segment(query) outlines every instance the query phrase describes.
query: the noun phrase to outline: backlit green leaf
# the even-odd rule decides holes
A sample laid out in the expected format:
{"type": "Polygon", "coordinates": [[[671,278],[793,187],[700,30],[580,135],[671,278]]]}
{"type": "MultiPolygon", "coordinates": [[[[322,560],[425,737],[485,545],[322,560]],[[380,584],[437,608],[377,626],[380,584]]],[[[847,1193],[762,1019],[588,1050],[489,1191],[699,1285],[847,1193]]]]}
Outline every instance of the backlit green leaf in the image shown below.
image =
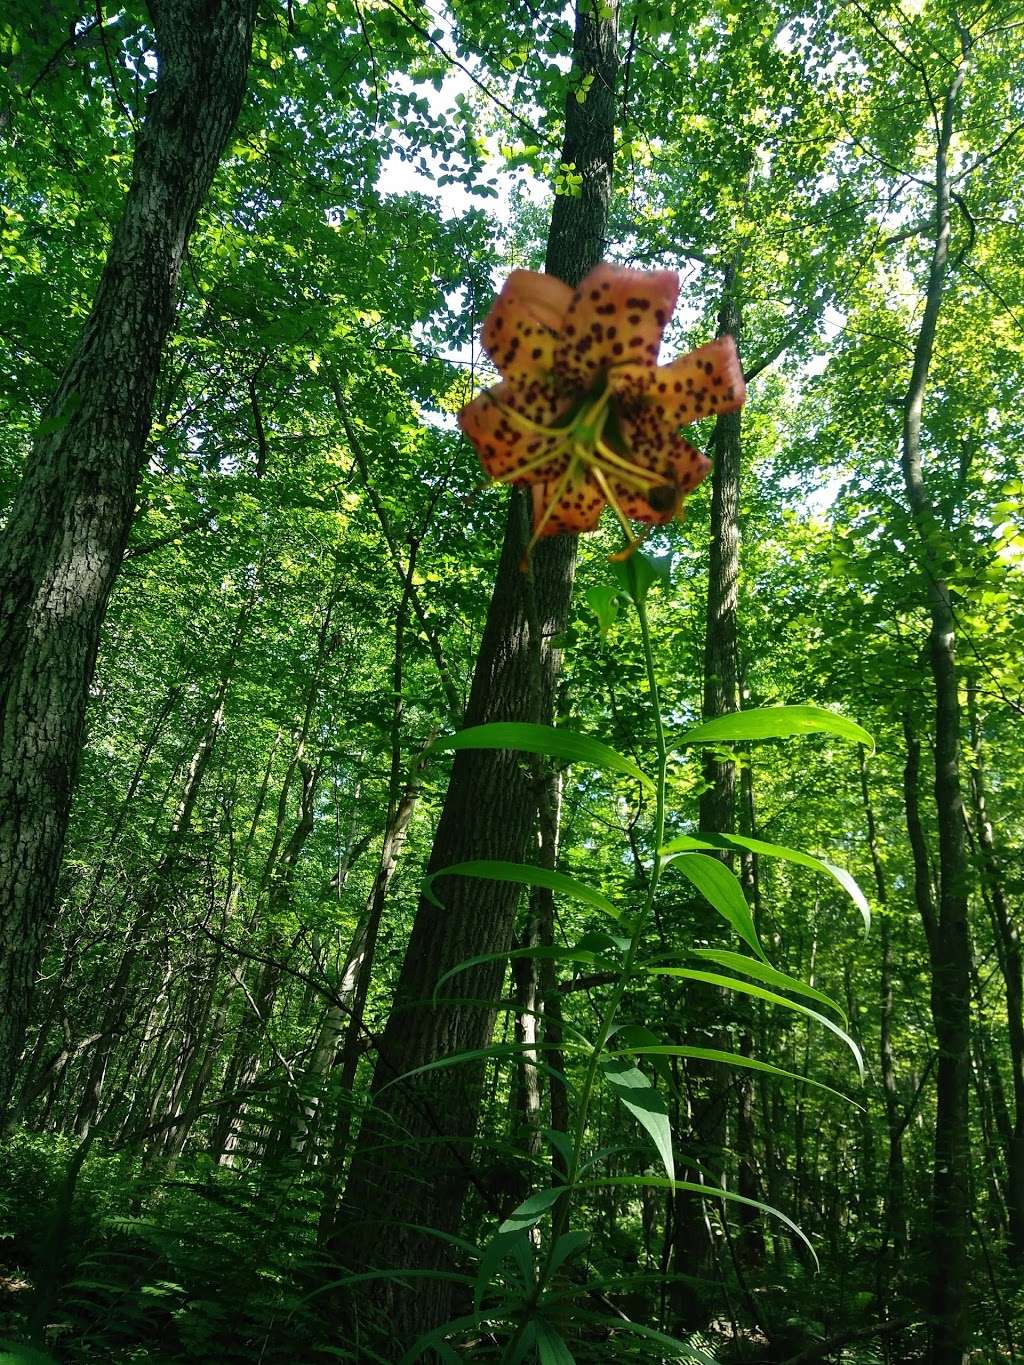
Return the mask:
{"type": "Polygon", "coordinates": [[[522,722],[496,722],[470,728],[439,739],[430,746],[430,751],[504,749],[534,753],[624,774],[638,780],[653,791],[655,783],[634,762],[598,740],[568,730],[522,722]]]}

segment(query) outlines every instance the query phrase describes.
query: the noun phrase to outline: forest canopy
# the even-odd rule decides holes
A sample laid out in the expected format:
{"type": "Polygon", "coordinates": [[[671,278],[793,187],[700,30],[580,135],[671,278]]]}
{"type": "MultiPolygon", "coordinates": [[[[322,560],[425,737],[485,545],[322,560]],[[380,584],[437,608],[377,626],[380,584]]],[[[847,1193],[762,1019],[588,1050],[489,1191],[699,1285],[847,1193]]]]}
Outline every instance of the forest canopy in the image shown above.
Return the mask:
{"type": "Polygon", "coordinates": [[[1016,0],[853,0],[815,5],[672,0],[144,0],[76,9],[56,0],[6,0],[0,32],[0,1363],[679,1361],[747,1365],[1004,1362],[1024,1352],[1024,752],[1024,428],[1024,17],[1016,0]]]}

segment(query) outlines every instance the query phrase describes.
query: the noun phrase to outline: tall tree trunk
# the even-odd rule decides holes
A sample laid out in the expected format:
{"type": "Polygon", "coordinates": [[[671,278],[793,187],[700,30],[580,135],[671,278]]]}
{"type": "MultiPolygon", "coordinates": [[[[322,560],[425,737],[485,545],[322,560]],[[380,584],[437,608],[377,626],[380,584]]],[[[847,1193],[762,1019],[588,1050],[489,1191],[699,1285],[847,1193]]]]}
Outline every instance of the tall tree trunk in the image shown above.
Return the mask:
{"type": "MultiPolygon", "coordinates": [[[[739,705],[737,664],[738,624],[739,527],[738,522],[742,445],[740,412],[718,415],[712,440],[713,451],[711,532],[705,638],[702,717],[708,719],[735,712],[739,705]]],[[[732,1083],[723,1067],[690,1062],[686,1071],[707,1089],[707,1102],[693,1106],[694,1138],[702,1153],[703,1165],[721,1175],[732,1083]]],[[[702,1203],[686,1192],[677,1194],[673,1221],[676,1273],[700,1278],[709,1273],[715,1251],[702,1203]]],[[[704,832],[731,833],[735,827],[736,765],[730,760],[721,761],[709,752],[702,761],[705,786],[699,801],[699,829],[704,832]]],[[[736,260],[726,267],[718,319],[720,335],[730,335],[739,343],[741,317],[736,260]]],[[[706,1305],[700,1295],[681,1286],[674,1299],[684,1326],[699,1327],[707,1320],[706,1305]]],[[[700,1181],[701,1172],[690,1168],[685,1178],[700,1181]]],[[[730,866],[730,854],[717,854],[730,866]]],[[[724,1037],[714,1046],[726,1046],[724,1037]]]]}
{"type": "MultiPolygon", "coordinates": [[[[270,956],[261,967],[255,987],[247,1001],[248,1007],[233,1050],[229,1077],[224,1086],[226,1093],[247,1092],[256,1080],[261,1065],[261,1042],[267,1035],[282,975],[282,964],[273,954],[284,947],[278,926],[290,903],[295,872],[303,850],[315,826],[315,798],[323,763],[313,766],[300,759],[297,764],[301,777],[298,818],[273,870],[267,874],[268,887],[265,909],[270,926],[270,956]]],[[[236,1109],[227,1109],[214,1139],[214,1149],[221,1164],[233,1164],[242,1137],[247,1103],[243,1100],[236,1109]]]]}
{"type": "Polygon", "coordinates": [[[939,860],[939,892],[934,934],[930,943],[932,1016],[939,1050],[932,1200],[933,1252],[930,1281],[929,1307],[933,1324],[930,1351],[931,1365],[961,1365],[969,1346],[969,1269],[967,1251],[970,1231],[968,1101],[970,998],[967,883],[968,877],[960,770],[961,718],[955,644],[956,620],[943,566],[945,537],[924,480],[921,445],[923,407],[947,273],[951,231],[948,157],[969,51],[969,35],[961,28],[962,58],[944,95],[936,148],[935,229],[926,296],[904,408],[901,461],[908,500],[921,544],[930,618],[929,649],[935,701],[935,799],[939,860]]]}
{"type": "MultiPolygon", "coordinates": [[[[360,1056],[364,1053],[365,1037],[364,1020],[378,935],[389,891],[420,794],[419,779],[427,758],[421,754],[399,799],[386,829],[377,870],[366,905],[349,948],[336,1002],[330,1006],[324,1024],[324,1035],[336,1042],[344,1034],[337,1080],[339,1103],[327,1166],[324,1196],[319,1220],[318,1237],[321,1244],[327,1244],[334,1232],[343,1168],[351,1137],[352,1097],[360,1056]]],[[[322,1079],[326,1079],[326,1067],[335,1058],[335,1048],[320,1053],[324,1066],[322,1079]]]]}
{"type": "MultiPolygon", "coordinates": [[[[736,711],[739,705],[737,669],[738,650],[739,504],[742,448],[740,411],[717,416],[712,441],[713,450],[711,532],[704,658],[703,719],[710,719],[736,711]]],[[[731,833],[735,826],[735,763],[718,760],[709,753],[704,760],[704,776],[707,786],[699,801],[699,823],[701,831],[731,833]]],[[[730,335],[740,345],[741,312],[735,263],[726,268],[718,321],[718,335],[730,335]]]]}
{"type": "Polygon", "coordinates": [[[0,1120],[7,1108],[23,1040],[35,975],[48,930],[81,750],[84,714],[105,608],[127,543],[139,475],[143,468],[162,345],[174,319],[177,279],[190,234],[241,106],[257,0],[149,0],[159,62],[158,78],[135,149],[132,182],[90,314],[43,421],[0,544],[0,1120]]]}
{"type": "MultiPolygon", "coordinates": [[[[363,1266],[436,1266],[444,1253],[441,1240],[411,1231],[410,1223],[450,1230],[456,1226],[468,1178],[468,1164],[483,1080],[483,1068],[466,1066],[432,1075],[430,1086],[394,1085],[382,1093],[363,1126],[349,1176],[345,1199],[360,1223],[342,1249],[347,1260],[363,1266]],[[430,1152],[430,1179],[423,1179],[423,1150],[430,1152]],[[381,1147],[401,1132],[401,1146],[381,1147]]],[[[484,1047],[490,1038],[504,967],[493,963],[464,973],[450,990],[459,1002],[429,1004],[438,977],[469,956],[509,949],[519,891],[511,885],[460,878],[441,883],[444,911],[421,899],[379,1054],[373,1089],[442,1055],[484,1047]]],[[[579,0],[576,13],[573,84],[593,78],[584,103],[567,94],[564,162],[574,163],[582,180],[580,196],[558,196],[553,207],[546,270],[574,286],[600,261],[604,247],[614,150],[617,8],[606,18],[590,0],[579,0]]],[[[471,859],[525,860],[536,826],[538,798],[519,755],[497,750],[457,753],[428,867],[430,871],[471,859]]],[[[533,719],[527,585],[519,567],[525,541],[526,498],[517,492],[511,500],[500,564],[475,671],[465,724],[533,719]]],[[[565,626],[577,554],[575,537],[557,536],[541,542],[533,556],[533,589],[540,632],[541,717],[550,721],[559,654],[550,640],[565,626]]],[[[450,1301],[447,1283],[427,1280],[412,1295],[385,1281],[370,1290],[386,1311],[399,1341],[446,1317],[450,1301]]]]}
{"type": "Polygon", "coordinates": [[[148,930],[156,912],[166,899],[179,868],[202,783],[210,763],[223,720],[226,697],[233,676],[242,634],[249,610],[248,604],[242,611],[231,648],[201,737],[187,765],[181,795],[161,858],[143,895],[127,937],[116,972],[105,993],[107,1001],[100,1040],[94,1050],[75,1122],[75,1134],[84,1138],[90,1130],[99,1110],[103,1085],[109,1060],[121,1031],[121,1025],[129,1006],[128,987],[148,930]]]}
{"type": "Polygon", "coordinates": [[[1007,1198],[1009,1225],[1009,1254],[1016,1265],[1024,1264],[1024,991],[1020,931],[1013,919],[1007,903],[993,829],[988,812],[980,720],[978,715],[976,691],[972,683],[968,690],[972,753],[971,790],[977,841],[1000,968],[1004,983],[1014,1108],[1012,1128],[1005,1149],[1007,1172],[1007,1198]]]}
{"type": "Polygon", "coordinates": [[[889,903],[887,885],[878,840],[874,809],[869,788],[865,753],[862,746],[858,749],[860,785],[878,908],[881,967],[879,989],[879,1014],[880,1028],[879,1055],[888,1142],[888,1156],[881,1249],[877,1281],[878,1295],[883,1307],[887,1302],[887,1288],[890,1278],[902,1259],[906,1244],[905,1176],[902,1143],[903,1130],[900,1118],[892,1039],[892,1023],[894,1003],[892,914],[889,903]]]}

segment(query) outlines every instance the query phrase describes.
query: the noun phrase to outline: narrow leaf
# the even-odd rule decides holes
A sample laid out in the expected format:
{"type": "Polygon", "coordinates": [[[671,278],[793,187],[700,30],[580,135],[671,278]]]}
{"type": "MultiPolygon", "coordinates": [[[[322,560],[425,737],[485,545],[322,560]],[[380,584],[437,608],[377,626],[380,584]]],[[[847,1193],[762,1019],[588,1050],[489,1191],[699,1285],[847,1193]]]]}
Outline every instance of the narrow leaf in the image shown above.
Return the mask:
{"type": "Polygon", "coordinates": [[[577,947],[539,946],[478,955],[463,961],[439,977],[434,992],[435,1003],[443,985],[454,976],[474,966],[505,959],[533,958],[560,961],[576,961],[591,965],[597,965],[611,969],[617,969],[618,964],[614,962],[603,963],[598,953],[583,942],[577,947]]]}
{"type": "MultiPolygon", "coordinates": [[[[638,1336],[669,1349],[673,1360],[680,1358],[695,1362],[699,1365],[718,1365],[714,1358],[698,1348],[643,1324],[624,1318],[577,1309],[574,1314],[577,1320],[603,1326],[613,1333],[622,1332],[638,1336]]],[[[660,1353],[660,1358],[665,1359],[664,1355],[660,1353]]]]}
{"type": "Polygon", "coordinates": [[[849,1047],[855,1059],[861,1081],[866,1077],[862,1054],[857,1044],[847,1032],[827,1017],[808,1007],[751,983],[738,979],[686,968],[664,967],[649,965],[643,969],[648,973],[668,976],[711,984],[759,998],[814,1019],[836,1035],[849,1047]]]}
{"type": "Polygon", "coordinates": [[[670,1179],[674,1178],[674,1162],[671,1130],[666,1103],[662,1096],[655,1090],[650,1081],[639,1069],[624,1059],[611,1057],[601,1061],[600,1069],[605,1080],[625,1106],[652,1137],[670,1179]]]}
{"type": "Polygon", "coordinates": [[[527,723],[511,722],[496,722],[470,728],[439,739],[431,745],[429,751],[484,749],[509,749],[539,754],[622,773],[640,781],[653,791],[655,783],[634,762],[598,740],[569,730],[527,723]]]}
{"type": "Polygon", "coordinates": [[[721,860],[698,853],[686,854],[672,854],[670,859],[677,867],[763,961],[767,961],[758,938],[751,913],[738,878],[721,860]]]}
{"type": "Polygon", "coordinates": [[[505,1234],[519,1231],[531,1227],[538,1222],[545,1212],[554,1205],[568,1187],[562,1186],[555,1186],[537,1192],[531,1195],[518,1206],[499,1227],[498,1234],[505,1234]]]}
{"type": "Polygon", "coordinates": [[[764,983],[815,1000],[836,1012],[846,1025],[848,1018],[842,1006],[826,994],[796,978],[784,973],[769,965],[739,953],[706,949],[693,949],[686,954],[747,975],[764,983]]]}
{"type": "Polygon", "coordinates": [[[575,1359],[564,1340],[552,1325],[542,1318],[537,1318],[535,1322],[538,1357],[540,1365],[575,1365],[575,1359]]]}
{"type": "MultiPolygon", "coordinates": [[[[614,1027],[608,1032],[607,1043],[614,1035],[625,1047],[615,1049],[623,1052],[630,1051],[638,1054],[641,1049],[657,1049],[661,1044],[661,1038],[643,1025],[632,1023],[625,1023],[614,1027]]],[[[671,1068],[666,1058],[659,1056],[656,1050],[650,1052],[656,1077],[663,1082],[669,1090],[674,1090],[671,1068]]]]}
{"type": "Polygon", "coordinates": [[[474,1288],[474,1309],[479,1312],[490,1283],[505,1260],[519,1251],[521,1244],[529,1245],[529,1225],[507,1232],[497,1231],[484,1249],[479,1262],[477,1276],[474,1288]]]}
{"type": "Polygon", "coordinates": [[[702,1197],[720,1199],[726,1202],[737,1203],[752,1207],[781,1221],[806,1245],[819,1269],[820,1265],[812,1244],[797,1224],[784,1213],[771,1205],[738,1194],[716,1185],[704,1185],[693,1182],[672,1180],[656,1176],[643,1175],[637,1176],[607,1177],[576,1186],[581,1189],[591,1188],[596,1189],[615,1186],[651,1187],[696,1193],[702,1197]]]}
{"type": "Polygon", "coordinates": [[[561,1160],[564,1171],[568,1172],[572,1164],[572,1157],[573,1147],[572,1142],[568,1135],[560,1130],[545,1128],[544,1134],[553,1150],[557,1153],[561,1160]]]}
{"type": "Polygon", "coordinates": [[[702,833],[698,836],[681,835],[673,839],[661,850],[662,854],[699,849],[727,849],[752,852],[761,856],[774,857],[824,873],[834,878],[852,899],[865,921],[865,929],[870,928],[871,912],[867,899],[850,873],[827,860],[802,851],[744,836],[730,834],[702,833]]]}
{"type": "Polygon", "coordinates": [[[817,706],[806,704],[765,707],[741,711],[714,718],[684,733],[676,742],[684,745],[748,740],[755,741],[816,733],[830,733],[854,743],[863,744],[873,752],[874,742],[870,734],[854,721],[817,706]]]}
{"type": "Polygon", "coordinates": [[[859,1109],[864,1108],[847,1095],[811,1077],[786,1070],[756,1058],[730,1052],[684,1045],[655,1044],[634,1046],[622,1050],[622,1055],[651,1056],[653,1060],[675,1056],[754,1070],[815,1087],[845,1101],[859,1109]]]}
{"type": "Polygon", "coordinates": [[[591,1234],[583,1230],[574,1230],[562,1234],[557,1240],[551,1250],[547,1268],[548,1273],[551,1277],[561,1265],[588,1245],[591,1239],[591,1234]]]}
{"type": "MultiPolygon", "coordinates": [[[[547,1050],[565,1049],[564,1040],[556,1045],[539,1041],[521,1044],[499,1043],[482,1048],[448,1055],[409,1071],[389,1081],[376,1092],[377,1096],[390,1087],[424,1074],[483,1059],[506,1060],[513,1057],[537,1053],[547,1050]]],[[[570,1083],[562,1073],[536,1058],[533,1063],[538,1069],[555,1078],[568,1087],[570,1083]]]]}
{"type": "Polygon", "coordinates": [[[586,601],[597,617],[601,636],[605,637],[618,616],[620,591],[616,586],[603,584],[590,587],[585,594],[586,601]]]}
{"type": "Polygon", "coordinates": [[[444,908],[442,903],[433,892],[433,884],[438,877],[457,876],[507,881],[533,887],[543,887],[566,897],[599,909],[615,920],[620,916],[618,910],[602,893],[566,874],[532,865],[498,860],[472,860],[442,868],[425,878],[421,887],[424,898],[439,908],[444,908]]]}
{"type": "Polygon", "coordinates": [[[428,1349],[437,1349],[443,1342],[444,1337],[479,1329],[491,1323],[491,1317],[477,1312],[448,1321],[420,1336],[410,1347],[400,1359],[399,1365],[412,1365],[423,1357],[428,1349]]]}

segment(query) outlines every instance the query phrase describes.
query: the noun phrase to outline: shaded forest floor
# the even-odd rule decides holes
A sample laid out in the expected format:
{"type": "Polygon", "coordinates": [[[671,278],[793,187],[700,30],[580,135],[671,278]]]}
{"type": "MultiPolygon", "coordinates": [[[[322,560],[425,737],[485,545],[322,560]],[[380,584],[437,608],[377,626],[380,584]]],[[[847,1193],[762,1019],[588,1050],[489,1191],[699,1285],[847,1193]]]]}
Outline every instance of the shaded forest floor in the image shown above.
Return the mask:
{"type": "MultiPolygon", "coordinates": [[[[204,1155],[153,1163],[92,1147],[81,1166],[69,1205],[68,1172],[75,1168],[76,1145],[66,1139],[17,1133],[5,1146],[0,1183],[0,1357],[4,1365],[44,1365],[48,1362],[260,1362],[264,1363],[390,1360],[386,1324],[362,1323],[362,1345],[353,1346],[335,1319],[340,1268],[316,1244],[322,1189],[317,1173],[226,1169],[204,1155]]],[[[802,1262],[786,1241],[770,1241],[759,1264],[743,1254],[737,1228],[719,1239],[713,1278],[663,1277],[658,1270],[658,1247],[645,1245],[643,1209],[622,1207],[616,1220],[596,1219],[587,1262],[609,1285],[606,1298],[619,1314],[685,1334],[693,1345],[727,1365],[804,1365],[831,1359],[853,1365],[893,1365],[925,1358],[925,1335],[913,1305],[914,1276],[927,1274],[927,1249],[908,1255],[895,1282],[879,1256],[863,1249],[855,1261],[823,1246],[819,1274],[802,1262]],[[880,1312],[879,1290],[889,1296],[880,1312]]],[[[989,1291],[977,1308],[976,1362],[1016,1360],[1024,1313],[1024,1285],[1011,1269],[984,1257],[975,1280],[989,1291]]],[[[606,1336],[572,1343],[578,1361],[652,1360],[649,1350],[606,1336]]],[[[464,1348],[467,1361],[493,1358],[484,1338],[464,1348]]]]}

